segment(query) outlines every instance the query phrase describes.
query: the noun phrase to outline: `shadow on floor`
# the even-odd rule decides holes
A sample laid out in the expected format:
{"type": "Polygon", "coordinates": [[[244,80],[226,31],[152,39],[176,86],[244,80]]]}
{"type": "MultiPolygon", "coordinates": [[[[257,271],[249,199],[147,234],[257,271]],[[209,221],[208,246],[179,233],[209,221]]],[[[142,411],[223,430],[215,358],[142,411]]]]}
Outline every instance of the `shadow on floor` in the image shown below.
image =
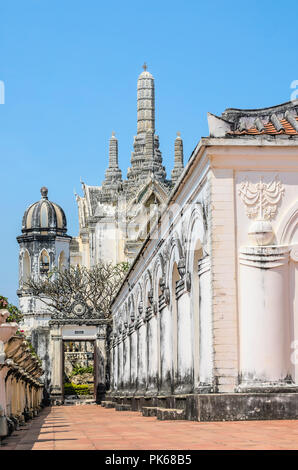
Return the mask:
{"type": "Polygon", "coordinates": [[[27,422],[25,426],[21,426],[19,429],[14,431],[10,436],[6,437],[0,441],[0,450],[15,450],[20,444],[23,449],[25,444],[27,450],[31,450],[36,441],[38,441],[38,436],[40,435],[40,431],[44,422],[51,411],[51,407],[50,406],[43,409],[38,416],[27,422]]]}

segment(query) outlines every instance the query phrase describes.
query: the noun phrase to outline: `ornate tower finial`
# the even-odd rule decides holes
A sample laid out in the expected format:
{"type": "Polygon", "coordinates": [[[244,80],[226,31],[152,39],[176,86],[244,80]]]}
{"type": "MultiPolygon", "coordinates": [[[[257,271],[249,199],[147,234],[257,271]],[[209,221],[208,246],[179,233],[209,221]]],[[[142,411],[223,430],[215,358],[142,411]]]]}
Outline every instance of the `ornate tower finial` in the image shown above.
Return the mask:
{"type": "MultiPolygon", "coordinates": [[[[137,134],[144,133],[149,129],[155,130],[155,102],[154,79],[153,77],[148,71],[145,75],[144,72],[139,75],[137,86],[137,134]]],[[[147,64],[145,62],[143,66],[144,71],[147,71],[147,64]]]]}
{"type": "Polygon", "coordinates": [[[122,181],[122,174],[119,168],[118,163],[118,141],[115,136],[115,132],[113,130],[109,142],[109,162],[108,167],[105,173],[105,179],[103,182],[103,186],[106,188],[112,187],[115,182],[122,181]]]}
{"type": "Polygon", "coordinates": [[[146,71],[148,67],[146,63],[145,61],[142,67],[144,70],[145,71],[146,71]]]}
{"type": "Polygon", "coordinates": [[[183,142],[181,138],[181,134],[178,130],[177,135],[175,140],[174,155],[174,167],[171,174],[172,177],[172,181],[175,183],[178,179],[182,173],[184,168],[183,147],[183,142]]]}
{"type": "Polygon", "coordinates": [[[44,185],[40,190],[42,197],[42,198],[47,199],[48,191],[48,187],[47,189],[44,185]]]}
{"type": "Polygon", "coordinates": [[[116,137],[115,138],[115,133],[116,132],[112,131],[112,135],[110,139],[109,146],[109,168],[118,168],[118,141],[116,137]]]}

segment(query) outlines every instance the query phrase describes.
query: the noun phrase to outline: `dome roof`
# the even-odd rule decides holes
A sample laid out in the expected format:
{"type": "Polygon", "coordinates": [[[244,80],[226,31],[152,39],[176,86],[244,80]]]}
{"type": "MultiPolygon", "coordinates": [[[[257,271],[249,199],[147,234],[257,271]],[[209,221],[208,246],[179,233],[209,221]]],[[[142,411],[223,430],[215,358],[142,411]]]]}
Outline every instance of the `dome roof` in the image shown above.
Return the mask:
{"type": "Polygon", "coordinates": [[[154,79],[152,75],[147,69],[147,65],[145,62],[143,66],[142,66],[144,70],[143,71],[139,76],[138,80],[142,79],[151,78],[149,79],[154,79]]]}
{"type": "Polygon", "coordinates": [[[144,71],[139,75],[139,79],[144,79],[148,78],[153,79],[153,75],[148,71],[146,71],[148,70],[144,71]]]}
{"type": "Polygon", "coordinates": [[[46,234],[50,231],[60,235],[65,234],[67,230],[67,224],[65,214],[61,207],[55,203],[49,201],[47,196],[48,190],[46,187],[42,187],[40,191],[42,196],[40,200],[28,207],[24,214],[22,224],[22,233],[39,232],[42,234],[46,234]]]}

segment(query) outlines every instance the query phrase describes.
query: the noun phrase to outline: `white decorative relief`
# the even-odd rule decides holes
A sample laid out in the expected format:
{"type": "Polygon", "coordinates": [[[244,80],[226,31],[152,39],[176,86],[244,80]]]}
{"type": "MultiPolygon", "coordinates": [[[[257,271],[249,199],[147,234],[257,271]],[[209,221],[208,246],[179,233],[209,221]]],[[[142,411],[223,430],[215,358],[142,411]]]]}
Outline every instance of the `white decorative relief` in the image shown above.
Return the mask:
{"type": "Polygon", "coordinates": [[[247,181],[242,182],[238,193],[246,206],[247,216],[252,219],[263,220],[272,220],[276,214],[278,205],[284,193],[284,189],[281,182],[277,180],[277,177],[269,183],[264,183],[262,176],[259,183],[254,184],[247,181]]]}

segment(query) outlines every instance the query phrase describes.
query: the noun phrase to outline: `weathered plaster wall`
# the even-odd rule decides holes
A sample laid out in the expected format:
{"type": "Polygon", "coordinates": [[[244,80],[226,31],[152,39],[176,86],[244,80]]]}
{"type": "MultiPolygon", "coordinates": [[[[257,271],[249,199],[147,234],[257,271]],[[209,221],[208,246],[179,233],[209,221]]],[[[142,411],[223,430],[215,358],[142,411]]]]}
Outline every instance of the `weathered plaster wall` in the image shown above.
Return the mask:
{"type": "MultiPolygon", "coordinates": [[[[254,391],[295,391],[298,367],[293,361],[293,341],[297,340],[297,305],[298,289],[297,276],[298,204],[297,200],[298,180],[298,153],[294,142],[287,146],[282,139],[276,139],[273,146],[268,140],[230,141],[226,139],[203,139],[195,151],[170,200],[168,207],[162,215],[158,226],[146,241],[113,304],[114,327],[111,355],[113,362],[112,370],[118,372],[113,381],[114,394],[124,392],[122,385],[122,343],[130,336],[130,386],[139,394],[150,394],[150,390],[159,394],[203,393],[207,391],[226,393],[254,391]],[[270,218],[274,235],[268,247],[268,233],[251,233],[251,226],[260,216],[248,217],[247,206],[241,190],[246,180],[253,192],[259,182],[268,186],[275,180],[279,182],[273,192],[271,206],[278,200],[270,218]],[[138,362],[134,355],[137,346],[138,362]],[[264,246],[256,245],[264,240],[264,246]]],[[[125,365],[129,348],[125,348],[125,365]]],[[[128,368],[124,370],[127,384],[128,368]]]]}
{"type": "Polygon", "coordinates": [[[216,377],[219,392],[229,392],[233,391],[238,379],[238,360],[237,301],[235,227],[234,174],[233,169],[224,169],[212,168],[211,177],[211,261],[213,320],[214,362],[214,373],[216,377]]]}

